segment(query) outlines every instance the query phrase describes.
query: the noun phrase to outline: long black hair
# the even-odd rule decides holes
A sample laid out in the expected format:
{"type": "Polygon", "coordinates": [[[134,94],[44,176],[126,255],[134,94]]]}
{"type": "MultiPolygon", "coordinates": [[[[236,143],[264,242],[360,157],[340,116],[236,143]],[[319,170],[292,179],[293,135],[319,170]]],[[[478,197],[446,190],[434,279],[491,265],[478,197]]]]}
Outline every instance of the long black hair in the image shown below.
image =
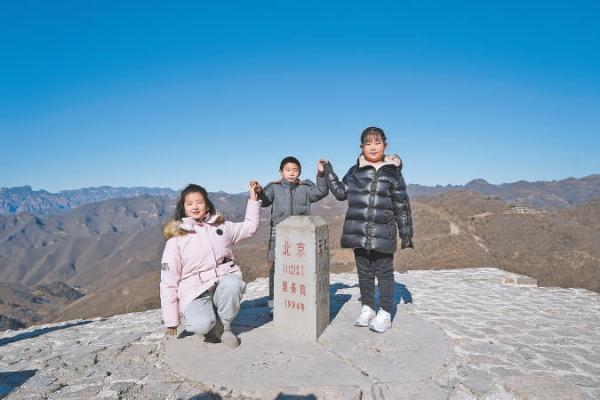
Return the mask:
{"type": "Polygon", "coordinates": [[[176,206],[175,214],[174,218],[177,220],[180,220],[186,217],[184,205],[186,196],[191,193],[200,193],[203,197],[207,206],[208,211],[211,215],[215,215],[215,208],[213,204],[209,198],[206,190],[202,187],[198,185],[194,184],[188,184],[182,191],[178,202],[176,206]]]}

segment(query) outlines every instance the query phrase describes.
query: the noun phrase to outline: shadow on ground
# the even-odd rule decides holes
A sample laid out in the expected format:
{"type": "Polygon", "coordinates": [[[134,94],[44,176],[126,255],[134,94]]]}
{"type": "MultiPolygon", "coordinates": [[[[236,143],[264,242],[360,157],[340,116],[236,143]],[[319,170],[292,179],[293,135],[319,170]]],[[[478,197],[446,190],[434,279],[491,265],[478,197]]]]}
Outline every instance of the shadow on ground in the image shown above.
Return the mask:
{"type": "Polygon", "coordinates": [[[23,384],[33,376],[34,376],[37,370],[22,370],[24,371],[4,372],[0,372],[0,399],[4,398],[10,393],[17,388],[23,384]]]}
{"type": "Polygon", "coordinates": [[[329,312],[330,316],[330,323],[334,320],[346,302],[350,300],[352,296],[349,294],[338,294],[337,291],[340,290],[354,288],[359,286],[356,284],[351,286],[344,284],[340,283],[336,283],[330,286],[330,308],[329,312]]]}
{"type": "Polygon", "coordinates": [[[33,338],[49,333],[59,330],[66,329],[76,326],[85,325],[95,321],[86,320],[82,321],[49,327],[36,329],[31,331],[24,332],[11,337],[5,338],[0,339],[0,347],[6,345],[22,340],[33,338]]]}
{"type": "Polygon", "coordinates": [[[258,328],[272,321],[269,311],[268,302],[268,296],[264,296],[259,298],[250,300],[243,301],[240,306],[240,310],[232,324],[232,330],[237,334],[250,331],[256,328],[258,328]]]}
{"type": "MultiPolygon", "coordinates": [[[[395,318],[397,311],[398,304],[402,302],[405,304],[412,303],[413,301],[412,294],[405,285],[401,283],[395,282],[394,291],[394,295],[392,303],[392,310],[391,314],[393,319],[395,318]]],[[[380,296],[379,288],[376,286],[375,295],[375,308],[378,309],[380,296]]]]}

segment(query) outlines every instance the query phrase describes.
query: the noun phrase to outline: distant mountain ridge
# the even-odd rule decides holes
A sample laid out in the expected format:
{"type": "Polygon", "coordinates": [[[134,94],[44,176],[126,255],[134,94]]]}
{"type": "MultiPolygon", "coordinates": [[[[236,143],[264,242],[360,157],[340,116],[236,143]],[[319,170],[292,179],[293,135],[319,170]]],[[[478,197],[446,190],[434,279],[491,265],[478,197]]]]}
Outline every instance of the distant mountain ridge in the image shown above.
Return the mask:
{"type": "MultiPolygon", "coordinates": [[[[15,301],[0,308],[0,318],[3,325],[16,327],[54,318],[62,320],[143,310],[158,307],[158,284],[160,277],[160,258],[164,243],[160,226],[173,216],[176,199],[170,196],[111,199],[84,205],[61,215],[35,216],[30,214],[0,215],[0,281],[7,284],[0,296],[3,300],[16,290],[23,294],[22,285],[35,292],[36,286],[61,281],[86,295],[76,300],[50,297],[45,310],[27,301],[15,301]]],[[[542,285],[569,287],[583,287],[600,292],[598,263],[600,254],[600,198],[574,207],[546,211],[516,207],[492,196],[483,196],[472,191],[450,190],[435,196],[413,198],[411,202],[415,227],[415,250],[399,252],[394,261],[396,270],[493,266],[534,277],[542,285]]],[[[333,273],[355,270],[352,250],[338,248],[347,203],[329,196],[311,207],[313,214],[321,216],[328,222],[331,245],[330,266],[333,273]]],[[[267,274],[268,209],[263,209],[258,232],[252,237],[238,244],[234,251],[245,278],[251,280],[267,274]]],[[[218,210],[223,212],[228,220],[242,221],[248,194],[211,193],[210,197],[218,210]]]]}
{"type": "Polygon", "coordinates": [[[73,190],[66,190],[55,193],[51,193],[45,190],[36,191],[29,186],[22,186],[9,188],[4,187],[0,188],[0,214],[17,214],[23,212],[37,215],[58,214],[66,213],[72,209],[85,204],[116,198],[132,198],[146,195],[151,196],[175,196],[178,192],[168,188],[126,187],[112,187],[106,186],[85,188],[73,190]]]}
{"type": "MultiPolygon", "coordinates": [[[[410,197],[430,197],[450,191],[470,190],[485,196],[496,197],[505,201],[541,209],[569,208],[600,197],[600,173],[581,178],[569,178],[557,181],[539,181],[533,182],[521,181],[496,185],[481,179],[475,179],[464,185],[446,185],[428,186],[416,184],[408,184],[408,190],[410,197]]],[[[176,196],[180,193],[169,188],[125,187],[92,187],[73,190],[67,190],[53,193],[43,190],[35,191],[29,186],[8,188],[0,188],[0,214],[16,214],[24,212],[36,215],[63,214],[74,208],[87,204],[115,198],[130,198],[144,196],[176,196]]],[[[229,195],[224,192],[216,192],[215,195],[229,195]]]]}
{"type": "Polygon", "coordinates": [[[511,203],[542,209],[547,209],[567,208],[579,205],[600,197],[600,173],[581,178],[569,178],[557,181],[538,181],[534,182],[520,181],[496,185],[489,183],[483,179],[475,179],[464,185],[430,186],[425,186],[414,184],[408,184],[409,195],[413,197],[430,197],[450,191],[469,190],[485,196],[495,197],[511,203]]]}

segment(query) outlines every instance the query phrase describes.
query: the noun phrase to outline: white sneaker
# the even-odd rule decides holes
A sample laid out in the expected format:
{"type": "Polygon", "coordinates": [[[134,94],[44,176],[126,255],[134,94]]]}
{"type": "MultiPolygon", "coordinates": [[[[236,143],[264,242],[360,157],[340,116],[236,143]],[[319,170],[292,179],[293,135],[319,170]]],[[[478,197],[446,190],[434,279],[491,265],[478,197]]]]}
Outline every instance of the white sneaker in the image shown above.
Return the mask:
{"type": "Polygon", "coordinates": [[[357,320],[355,322],[355,326],[365,327],[369,326],[369,324],[374,317],[375,319],[376,314],[375,314],[374,310],[367,305],[363,305],[362,308],[361,313],[357,320]]]}
{"type": "Polygon", "coordinates": [[[381,309],[377,313],[376,317],[371,320],[369,324],[369,328],[373,331],[380,333],[382,333],[391,328],[392,323],[391,322],[391,314],[381,309]]]}

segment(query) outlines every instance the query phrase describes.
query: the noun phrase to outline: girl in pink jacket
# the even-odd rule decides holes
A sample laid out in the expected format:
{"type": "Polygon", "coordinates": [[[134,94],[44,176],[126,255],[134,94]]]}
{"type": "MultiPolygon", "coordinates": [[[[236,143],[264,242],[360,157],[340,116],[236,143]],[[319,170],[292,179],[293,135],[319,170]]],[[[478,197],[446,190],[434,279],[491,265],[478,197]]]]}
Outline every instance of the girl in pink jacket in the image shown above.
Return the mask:
{"type": "Polygon", "coordinates": [[[167,240],[162,257],[160,291],[162,315],[167,335],[177,335],[180,311],[185,317],[185,331],[214,336],[217,317],[222,322],[223,330],[220,341],[232,347],[237,347],[240,342],[238,337],[231,332],[231,323],[239,311],[240,303],[245,287],[240,268],[234,262],[232,247],[237,242],[254,234],[258,228],[260,207],[256,192],[257,183],[252,180],[249,184],[250,199],[247,204],[245,220],[239,223],[225,222],[222,216],[216,212],[204,188],[190,183],[182,192],[176,210],[175,220],[165,226],[164,233],[167,240]]]}

